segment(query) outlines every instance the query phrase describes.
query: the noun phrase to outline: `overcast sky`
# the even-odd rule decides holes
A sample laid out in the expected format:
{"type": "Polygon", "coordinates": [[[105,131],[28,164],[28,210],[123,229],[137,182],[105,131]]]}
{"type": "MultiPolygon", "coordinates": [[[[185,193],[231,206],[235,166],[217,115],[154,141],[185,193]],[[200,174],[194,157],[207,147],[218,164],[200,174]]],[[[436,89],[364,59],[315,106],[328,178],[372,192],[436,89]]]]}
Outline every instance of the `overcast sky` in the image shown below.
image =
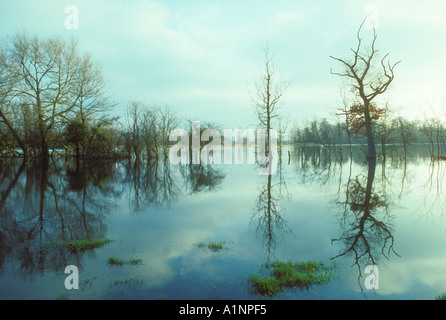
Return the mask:
{"type": "MultiPolygon", "coordinates": [[[[437,113],[446,108],[445,74],[446,68],[446,1],[406,1],[358,1],[224,0],[183,0],[155,1],[139,0],[63,1],[59,0],[45,1],[1,0],[0,5],[0,39],[5,39],[21,31],[44,38],[56,36],[77,39],[82,51],[90,53],[101,65],[112,95],[118,105],[115,113],[122,115],[128,102],[135,99],[159,106],[169,106],[179,114],[192,120],[217,122],[223,128],[244,128],[256,122],[250,97],[263,66],[263,48],[267,43],[272,54],[277,75],[289,84],[281,107],[282,116],[298,123],[316,117],[329,117],[340,104],[341,79],[329,73],[338,66],[329,56],[348,58],[356,42],[356,30],[364,18],[373,16],[377,22],[378,39],[376,46],[382,54],[389,53],[390,62],[402,61],[397,68],[394,82],[385,98],[393,108],[408,118],[422,118],[430,105],[437,113]],[[65,23],[68,16],[64,9],[69,5],[75,5],[79,12],[79,29],[67,29],[65,23]]],[[[364,36],[372,31],[364,28],[364,36]]]]}

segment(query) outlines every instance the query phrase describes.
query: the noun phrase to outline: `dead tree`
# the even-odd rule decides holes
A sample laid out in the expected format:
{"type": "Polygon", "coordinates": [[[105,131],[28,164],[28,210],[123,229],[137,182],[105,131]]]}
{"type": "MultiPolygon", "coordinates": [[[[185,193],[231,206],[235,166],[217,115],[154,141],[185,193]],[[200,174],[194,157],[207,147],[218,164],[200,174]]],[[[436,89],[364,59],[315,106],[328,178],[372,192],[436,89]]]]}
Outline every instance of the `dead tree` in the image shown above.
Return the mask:
{"type": "Polygon", "coordinates": [[[387,60],[388,53],[380,60],[381,72],[378,72],[375,67],[378,50],[375,47],[377,36],[376,31],[374,28],[370,51],[366,53],[362,52],[363,39],[360,34],[365,21],[364,19],[357,32],[357,45],[356,49],[351,49],[353,56],[353,60],[349,61],[331,56],[329,57],[339,62],[343,66],[343,70],[339,72],[333,72],[331,69],[331,73],[338,76],[347,78],[350,82],[351,90],[359,104],[362,108],[361,112],[364,119],[364,127],[367,138],[368,146],[368,159],[376,159],[376,151],[373,136],[373,120],[376,119],[372,113],[373,104],[372,103],[375,98],[386,91],[394,78],[394,69],[400,61],[392,64],[387,60]]]}
{"type": "Polygon", "coordinates": [[[277,108],[286,88],[285,82],[280,82],[276,75],[268,47],[266,47],[264,51],[265,58],[263,74],[262,75],[262,79],[256,86],[256,91],[253,100],[256,114],[260,127],[266,130],[267,137],[266,141],[270,142],[270,131],[273,125],[273,121],[278,117],[277,108]]]}

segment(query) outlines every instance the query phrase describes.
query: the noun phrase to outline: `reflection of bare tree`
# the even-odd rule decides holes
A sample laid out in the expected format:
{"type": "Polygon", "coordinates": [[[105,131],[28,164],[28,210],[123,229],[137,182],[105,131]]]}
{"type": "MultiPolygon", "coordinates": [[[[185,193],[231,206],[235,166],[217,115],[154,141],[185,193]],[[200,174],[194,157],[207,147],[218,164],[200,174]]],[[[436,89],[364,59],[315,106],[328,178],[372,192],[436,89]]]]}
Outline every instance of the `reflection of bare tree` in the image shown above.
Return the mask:
{"type": "MultiPolygon", "coordinates": [[[[334,185],[338,185],[339,190],[343,174],[343,168],[344,164],[350,162],[350,167],[353,160],[349,160],[345,157],[343,157],[337,161],[331,161],[327,158],[321,157],[318,152],[313,152],[314,147],[307,147],[307,152],[298,149],[294,149],[295,157],[292,158],[298,161],[294,161],[295,171],[298,172],[299,185],[305,185],[314,190],[316,189],[323,193],[332,192],[328,190],[334,185]]],[[[338,189],[338,194],[340,193],[338,189]]]]}
{"type": "Polygon", "coordinates": [[[251,219],[251,223],[256,223],[256,231],[265,240],[267,248],[268,258],[277,245],[277,236],[291,231],[286,221],[282,217],[282,212],[283,210],[280,204],[285,194],[287,194],[286,184],[282,179],[282,175],[281,173],[282,169],[281,162],[279,162],[279,173],[278,171],[279,180],[275,183],[272,182],[272,175],[267,175],[267,182],[260,186],[259,195],[256,201],[256,206],[254,210],[254,214],[251,219]]]}
{"type": "Polygon", "coordinates": [[[172,169],[168,161],[162,161],[150,160],[145,163],[135,161],[134,163],[128,162],[125,168],[125,176],[124,183],[129,186],[128,192],[129,201],[136,212],[148,206],[158,206],[165,205],[169,206],[178,196],[180,192],[177,182],[173,174],[172,169]]]}
{"type": "Polygon", "coordinates": [[[346,200],[344,203],[340,202],[344,210],[341,220],[342,226],[344,230],[342,236],[337,239],[332,239],[332,242],[342,242],[346,248],[340,253],[331,259],[335,259],[343,256],[352,255],[354,260],[353,265],[357,266],[359,272],[358,283],[362,274],[361,272],[362,266],[370,265],[374,265],[379,261],[378,256],[383,255],[387,260],[392,252],[397,255],[394,249],[394,238],[392,234],[392,229],[389,222],[390,218],[388,201],[385,196],[373,191],[373,186],[376,164],[375,160],[370,159],[368,163],[368,173],[367,177],[359,175],[354,179],[349,182],[346,194],[346,200]]]}
{"type": "MultiPolygon", "coordinates": [[[[16,184],[18,179],[22,173],[25,167],[25,161],[23,161],[17,171],[14,173],[10,172],[15,169],[15,166],[9,161],[4,161],[1,166],[0,169],[1,181],[6,181],[10,180],[7,185],[4,191],[1,192],[0,197],[0,209],[2,209],[4,203],[13,189],[16,184]],[[12,179],[8,179],[12,176],[13,176],[12,179]]],[[[15,160],[14,163],[15,165],[15,160]]]]}
{"type": "Polygon", "coordinates": [[[213,165],[193,164],[186,165],[180,166],[180,170],[185,182],[187,188],[192,194],[207,191],[211,191],[215,190],[217,186],[221,184],[226,175],[222,171],[217,169],[213,165]]]}
{"type": "Polygon", "coordinates": [[[429,176],[424,186],[425,193],[423,202],[416,209],[412,210],[424,218],[428,218],[436,224],[442,224],[444,229],[446,226],[446,197],[444,197],[444,192],[443,187],[446,174],[446,163],[443,161],[431,161],[429,165],[429,176]]]}
{"type": "Polygon", "coordinates": [[[167,161],[149,161],[145,163],[137,161],[132,162],[128,161],[125,167],[124,184],[128,186],[128,198],[134,210],[138,211],[149,206],[158,206],[165,205],[169,206],[174,201],[182,194],[179,185],[181,178],[185,185],[185,190],[191,194],[207,191],[212,191],[221,183],[225,176],[221,171],[216,169],[211,165],[194,164],[186,165],[182,165],[177,167],[173,166],[167,161]],[[175,167],[179,169],[179,176],[176,175],[175,167]]]}
{"type": "MultiPolygon", "coordinates": [[[[0,268],[9,257],[20,262],[19,274],[28,275],[42,271],[46,268],[61,268],[67,265],[70,254],[59,247],[49,248],[47,243],[58,243],[73,240],[101,238],[105,236],[107,231],[104,221],[105,210],[111,206],[107,199],[110,195],[110,190],[107,185],[111,184],[111,176],[115,175],[114,163],[85,163],[81,166],[71,167],[72,162],[65,162],[62,158],[57,160],[45,158],[29,162],[25,171],[23,168],[11,173],[12,178],[8,186],[1,185],[3,190],[7,191],[8,196],[4,197],[0,211],[0,268]]],[[[5,191],[0,194],[6,195],[5,191]]]]}
{"type": "Polygon", "coordinates": [[[106,199],[119,197],[121,191],[115,187],[117,181],[116,174],[115,162],[111,160],[91,161],[80,161],[77,159],[73,168],[70,163],[67,163],[65,172],[59,174],[59,177],[65,177],[67,187],[62,192],[58,192],[57,189],[53,183],[48,184],[53,195],[57,213],[62,220],[63,212],[69,210],[78,213],[76,221],[70,221],[69,224],[77,223],[81,225],[76,236],[77,239],[90,239],[96,237],[103,237],[106,233],[106,228],[102,221],[104,218],[104,212],[109,209],[111,204],[99,196],[103,195],[106,199]],[[62,199],[60,207],[58,204],[56,197],[62,199]]]}

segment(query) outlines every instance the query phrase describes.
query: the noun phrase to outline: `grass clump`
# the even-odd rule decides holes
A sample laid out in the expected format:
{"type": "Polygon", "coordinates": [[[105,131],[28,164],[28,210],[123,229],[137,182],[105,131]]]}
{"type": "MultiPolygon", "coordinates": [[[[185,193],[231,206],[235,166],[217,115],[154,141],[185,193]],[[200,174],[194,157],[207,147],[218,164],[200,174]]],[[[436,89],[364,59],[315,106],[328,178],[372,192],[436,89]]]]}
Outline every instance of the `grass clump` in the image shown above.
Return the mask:
{"type": "Polygon", "coordinates": [[[70,251],[75,252],[79,252],[93,249],[101,247],[113,241],[109,239],[84,239],[82,240],[77,240],[71,241],[64,243],[64,246],[68,248],[70,251]]]}
{"type": "Polygon", "coordinates": [[[142,288],[145,284],[144,280],[140,279],[137,277],[130,277],[130,278],[114,280],[109,285],[108,292],[111,293],[115,293],[122,294],[127,290],[133,290],[138,288],[142,288]]]}
{"type": "Polygon", "coordinates": [[[132,265],[137,265],[142,264],[143,260],[138,258],[132,258],[128,260],[128,263],[132,265]]]}
{"type": "Polygon", "coordinates": [[[113,285],[116,286],[142,286],[144,283],[144,281],[137,278],[130,278],[122,280],[117,280],[113,281],[113,285]]]}
{"type": "Polygon", "coordinates": [[[224,244],[227,242],[223,242],[219,241],[221,242],[210,242],[204,243],[206,242],[200,242],[196,244],[195,245],[199,248],[206,249],[214,252],[218,252],[224,250],[228,250],[229,248],[224,246],[224,244]]]}
{"type": "Polygon", "coordinates": [[[248,279],[251,292],[254,294],[266,296],[273,296],[281,292],[286,289],[291,289],[295,288],[306,289],[314,285],[326,284],[333,278],[332,269],[321,262],[310,260],[312,261],[301,262],[285,261],[275,261],[264,265],[265,271],[268,271],[266,275],[251,274],[248,279]]]}
{"type": "Polygon", "coordinates": [[[283,290],[283,288],[278,280],[274,278],[270,277],[260,276],[262,275],[251,274],[248,281],[251,287],[251,293],[259,295],[268,296],[273,296],[277,294],[283,290]]]}
{"type": "Polygon", "coordinates": [[[113,241],[109,239],[105,238],[106,239],[85,239],[68,241],[60,243],[50,243],[46,244],[46,247],[52,247],[61,246],[66,248],[73,253],[86,251],[89,250],[101,247],[113,241]]]}
{"type": "Polygon", "coordinates": [[[112,256],[108,258],[108,264],[117,266],[121,266],[125,264],[136,265],[142,264],[142,261],[144,260],[137,258],[133,258],[126,260],[116,258],[112,256]]]}
{"type": "Polygon", "coordinates": [[[125,262],[124,260],[116,258],[112,256],[108,258],[108,264],[112,265],[116,265],[119,266],[123,265],[125,262]]]}

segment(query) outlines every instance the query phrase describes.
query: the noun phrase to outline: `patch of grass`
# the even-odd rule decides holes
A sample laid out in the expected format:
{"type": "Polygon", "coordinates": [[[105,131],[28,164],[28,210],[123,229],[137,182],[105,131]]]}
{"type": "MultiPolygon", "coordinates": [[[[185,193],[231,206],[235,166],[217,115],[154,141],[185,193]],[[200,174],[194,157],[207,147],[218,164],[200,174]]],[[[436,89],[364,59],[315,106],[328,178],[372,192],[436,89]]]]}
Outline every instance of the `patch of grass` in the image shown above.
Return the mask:
{"type": "Polygon", "coordinates": [[[325,265],[322,262],[312,261],[301,262],[285,261],[275,261],[264,265],[265,271],[267,271],[267,275],[251,274],[248,278],[248,283],[251,293],[258,295],[269,296],[273,296],[281,292],[286,289],[291,289],[295,288],[306,289],[314,285],[327,284],[333,277],[333,268],[325,265]]]}
{"type": "Polygon", "coordinates": [[[84,279],[80,281],[79,287],[83,289],[91,289],[93,285],[97,278],[95,277],[94,277],[90,279],[84,279]]]}
{"type": "Polygon", "coordinates": [[[124,279],[120,280],[120,279],[112,281],[109,285],[108,292],[111,293],[116,293],[120,294],[124,293],[125,290],[132,289],[141,288],[144,286],[145,282],[137,277],[132,277],[124,279]]]}
{"type": "Polygon", "coordinates": [[[50,243],[46,244],[46,247],[54,247],[61,246],[66,248],[72,252],[74,253],[77,252],[81,252],[101,247],[113,241],[114,240],[106,239],[84,239],[80,240],[76,240],[68,241],[60,243],[50,243]]]}
{"type": "Polygon", "coordinates": [[[128,263],[132,265],[137,265],[142,264],[143,260],[138,258],[132,258],[128,260],[128,263]]]}
{"type": "Polygon", "coordinates": [[[113,286],[120,287],[138,286],[142,286],[144,283],[144,281],[137,278],[126,278],[128,279],[120,280],[115,280],[112,284],[113,286]]]}
{"type": "Polygon", "coordinates": [[[108,258],[108,264],[117,266],[121,266],[125,264],[136,265],[142,264],[143,260],[138,258],[133,258],[126,260],[116,258],[112,256],[108,258]]]}
{"type": "Polygon", "coordinates": [[[112,256],[108,258],[108,264],[112,265],[116,265],[120,266],[124,264],[125,262],[124,260],[116,258],[112,256]]]}
{"type": "Polygon", "coordinates": [[[204,243],[206,242],[200,242],[196,244],[195,245],[199,248],[206,249],[214,252],[218,252],[224,250],[229,250],[229,248],[223,245],[227,242],[218,241],[220,242],[210,242],[204,243]]]}
{"type": "Polygon", "coordinates": [[[277,294],[283,290],[283,287],[277,279],[271,277],[267,277],[255,274],[249,276],[248,282],[251,288],[250,292],[257,295],[272,296],[277,294]]]}

